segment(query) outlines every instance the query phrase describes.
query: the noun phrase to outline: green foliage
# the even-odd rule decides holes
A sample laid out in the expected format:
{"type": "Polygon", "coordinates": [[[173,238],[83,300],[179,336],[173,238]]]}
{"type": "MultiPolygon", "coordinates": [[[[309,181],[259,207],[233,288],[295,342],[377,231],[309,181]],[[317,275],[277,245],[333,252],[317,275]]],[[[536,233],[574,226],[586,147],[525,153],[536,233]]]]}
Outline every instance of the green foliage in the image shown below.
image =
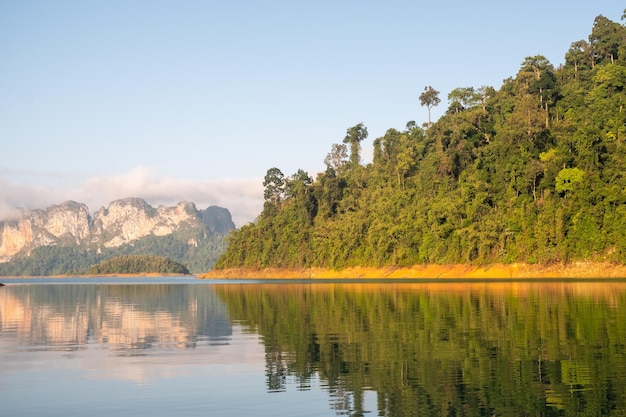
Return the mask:
{"type": "Polygon", "coordinates": [[[74,245],[65,247],[61,246],[45,246],[39,247],[33,250],[30,256],[20,256],[15,258],[10,262],[0,264],[0,276],[40,276],[84,274],[90,266],[104,259],[103,254],[84,250],[86,249],[74,245]]]}
{"type": "Polygon", "coordinates": [[[142,255],[122,255],[106,260],[89,268],[87,273],[91,275],[106,274],[133,274],[148,273],[171,274],[189,274],[187,267],[177,262],[171,260],[165,257],[142,255]]]}
{"type": "MultiPolygon", "coordinates": [[[[257,221],[232,234],[227,251],[217,264],[219,268],[244,266],[327,267],[402,265],[425,263],[465,263],[524,262],[544,264],[596,258],[626,263],[626,236],[623,217],[626,198],[626,27],[600,16],[595,21],[589,41],[574,42],[565,56],[565,64],[557,69],[542,55],[526,57],[515,77],[505,80],[499,91],[487,86],[455,88],[449,95],[450,109],[425,131],[412,120],[403,131],[392,129],[373,141],[373,162],[363,167],[355,155],[366,130],[362,123],[349,129],[344,142],[353,146],[350,164],[346,162],[346,148],[335,145],[325,161],[328,169],[311,182],[293,179],[283,200],[262,212],[257,221]]],[[[428,86],[420,96],[420,103],[430,109],[439,103],[439,92],[428,86]]]]}
{"type": "Polygon", "coordinates": [[[555,187],[557,191],[562,193],[572,191],[576,185],[582,182],[584,174],[584,171],[577,168],[564,168],[557,174],[555,187]]]}
{"type": "Polygon", "coordinates": [[[350,153],[350,162],[354,165],[359,164],[360,160],[360,142],[367,138],[368,134],[367,128],[362,124],[364,123],[360,123],[348,129],[346,135],[343,141],[343,143],[350,145],[351,152],[350,153]]]}
{"type": "Polygon", "coordinates": [[[284,188],[285,184],[284,174],[277,168],[273,167],[268,170],[264,179],[263,185],[265,188],[264,195],[265,201],[271,204],[275,205],[281,202],[283,198],[285,190],[284,188]]]}

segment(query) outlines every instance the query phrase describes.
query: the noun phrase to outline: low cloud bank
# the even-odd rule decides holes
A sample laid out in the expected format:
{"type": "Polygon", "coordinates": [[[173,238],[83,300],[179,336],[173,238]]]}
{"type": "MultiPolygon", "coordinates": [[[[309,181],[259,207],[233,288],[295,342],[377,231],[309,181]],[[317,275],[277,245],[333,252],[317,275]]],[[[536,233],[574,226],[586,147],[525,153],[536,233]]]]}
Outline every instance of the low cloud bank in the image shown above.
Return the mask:
{"type": "Polygon", "coordinates": [[[240,227],[254,220],[262,210],[263,202],[262,178],[195,180],[163,177],[153,170],[145,167],[139,167],[128,172],[111,176],[82,177],[78,174],[74,175],[38,174],[40,181],[32,174],[18,182],[15,177],[24,177],[23,173],[0,172],[0,221],[17,217],[22,209],[40,209],[69,200],[85,203],[92,213],[102,207],[106,207],[112,201],[129,197],[140,197],[155,207],[161,205],[172,206],[181,201],[193,201],[200,210],[212,205],[227,208],[231,213],[236,226],[240,227]]]}

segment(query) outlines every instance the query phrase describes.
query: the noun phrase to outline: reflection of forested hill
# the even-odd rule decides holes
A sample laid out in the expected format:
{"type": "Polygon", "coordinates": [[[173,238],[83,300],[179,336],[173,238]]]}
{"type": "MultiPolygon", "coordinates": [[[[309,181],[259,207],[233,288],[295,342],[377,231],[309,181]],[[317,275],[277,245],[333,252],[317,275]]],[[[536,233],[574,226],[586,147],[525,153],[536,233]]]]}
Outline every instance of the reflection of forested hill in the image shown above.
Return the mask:
{"type": "Polygon", "coordinates": [[[491,415],[521,416],[534,415],[611,415],[626,411],[626,398],[621,387],[626,386],[626,289],[621,284],[512,284],[380,285],[376,284],[250,285],[216,286],[216,292],[228,307],[231,318],[249,326],[260,334],[265,344],[268,375],[268,390],[282,390],[288,376],[305,385],[317,375],[333,394],[349,396],[357,416],[364,390],[376,390],[381,415],[398,416],[422,415],[431,416],[454,415],[476,416],[491,415]]]}
{"type": "Polygon", "coordinates": [[[100,343],[108,343],[111,349],[166,347],[192,347],[200,340],[217,339],[230,336],[232,332],[227,312],[210,287],[177,285],[82,285],[50,285],[6,286],[0,293],[0,331],[4,333],[16,333],[25,345],[57,346],[61,349],[82,349],[92,339],[100,343]]]}

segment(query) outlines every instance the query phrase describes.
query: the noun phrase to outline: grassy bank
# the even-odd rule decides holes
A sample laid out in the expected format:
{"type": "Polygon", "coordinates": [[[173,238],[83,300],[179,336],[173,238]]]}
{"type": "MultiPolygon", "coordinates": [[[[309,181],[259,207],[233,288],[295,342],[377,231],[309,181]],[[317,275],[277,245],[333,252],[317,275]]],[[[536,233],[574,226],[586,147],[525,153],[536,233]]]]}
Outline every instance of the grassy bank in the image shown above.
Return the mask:
{"type": "Polygon", "coordinates": [[[340,270],[333,270],[318,268],[284,269],[277,268],[253,269],[235,268],[211,271],[207,273],[196,275],[200,279],[231,279],[314,278],[626,278],[626,265],[619,265],[601,262],[577,262],[569,264],[541,265],[515,264],[496,264],[484,266],[464,265],[417,265],[409,267],[353,267],[340,270]]]}

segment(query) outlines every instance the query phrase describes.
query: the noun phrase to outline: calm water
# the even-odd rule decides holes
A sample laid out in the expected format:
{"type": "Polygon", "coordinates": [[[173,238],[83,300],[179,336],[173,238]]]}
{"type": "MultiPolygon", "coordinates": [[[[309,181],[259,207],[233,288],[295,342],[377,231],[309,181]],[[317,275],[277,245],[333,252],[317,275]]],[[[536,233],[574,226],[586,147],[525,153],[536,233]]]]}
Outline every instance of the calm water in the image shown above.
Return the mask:
{"type": "Polygon", "coordinates": [[[0,415],[5,416],[279,416],[379,415],[384,416],[626,416],[626,282],[409,283],[387,282],[219,282],[177,278],[149,279],[125,279],[5,280],[8,285],[0,288],[0,415]]]}

